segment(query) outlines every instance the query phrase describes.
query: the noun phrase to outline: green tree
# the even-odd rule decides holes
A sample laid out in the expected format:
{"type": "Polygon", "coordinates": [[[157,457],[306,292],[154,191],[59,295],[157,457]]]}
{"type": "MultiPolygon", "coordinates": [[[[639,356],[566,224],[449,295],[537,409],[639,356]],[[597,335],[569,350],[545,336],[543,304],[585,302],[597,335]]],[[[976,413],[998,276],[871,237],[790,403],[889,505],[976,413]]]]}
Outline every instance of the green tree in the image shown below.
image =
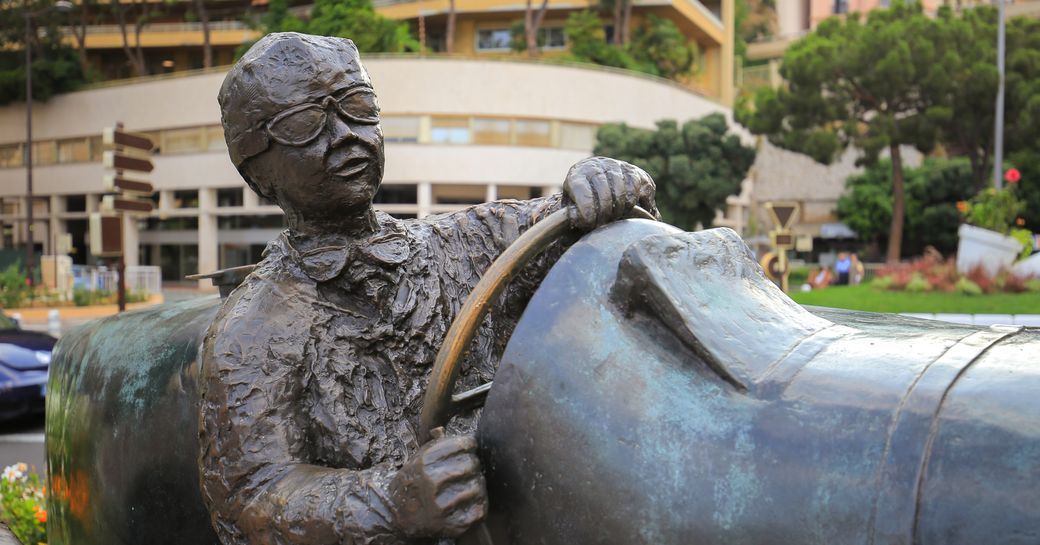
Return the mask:
{"type": "Polygon", "coordinates": [[[665,78],[674,79],[691,72],[699,54],[696,43],[687,39],[672,20],[649,14],[637,30],[628,48],[631,56],[639,63],[648,65],[651,73],[665,78]]]}
{"type": "Polygon", "coordinates": [[[753,112],[741,111],[738,118],[754,133],[768,135],[770,141],[782,147],[807,154],[821,163],[830,163],[850,144],[864,151],[863,163],[876,163],[881,151],[887,149],[891,158],[892,178],[892,213],[886,260],[896,262],[901,254],[905,213],[905,184],[900,146],[912,145],[923,151],[932,150],[938,135],[937,119],[949,114],[946,98],[949,93],[953,55],[946,54],[938,24],[923,14],[920,4],[897,4],[890,9],[872,11],[865,20],[855,13],[844,19],[832,18],[821,23],[816,31],[793,44],[785,53],[781,73],[788,85],[779,89],[762,88],[756,92],[753,112]]]}
{"type": "Polygon", "coordinates": [[[723,206],[727,197],[739,192],[741,183],[753,163],[756,153],[754,148],[742,144],[738,136],[728,133],[728,123],[722,114],[714,113],[697,120],[689,120],[681,126],[674,120],[659,120],[656,130],[636,129],[623,124],[608,124],[599,129],[594,153],[627,161],[647,171],[657,183],[657,203],[665,220],[682,228],[693,229],[699,224],[709,227],[717,209],[723,206]]]}
{"type": "Polygon", "coordinates": [[[649,15],[635,32],[633,38],[624,45],[607,43],[601,17],[593,11],[585,10],[570,14],[565,25],[571,56],[574,60],[632,70],[672,79],[676,79],[693,71],[699,54],[696,43],[688,40],[671,20],[649,15]]]}
{"type": "MultiPolygon", "coordinates": [[[[272,0],[267,12],[256,25],[264,34],[274,32],[299,32],[317,35],[351,38],[361,53],[419,51],[419,45],[406,24],[383,16],[376,12],[370,0],[316,0],[307,19],[301,19],[289,13],[287,0],[272,0]]],[[[246,42],[236,50],[236,58],[240,57],[256,42],[246,42]]]]}
{"type": "MultiPolygon", "coordinates": [[[[955,252],[958,240],[957,231],[962,219],[955,203],[972,198],[975,192],[972,168],[967,158],[952,159],[928,159],[918,168],[908,168],[904,171],[906,187],[906,211],[904,218],[907,227],[904,231],[902,243],[903,256],[920,255],[929,244],[945,254],[955,252]]],[[[892,161],[882,160],[865,170],[862,174],[850,176],[846,183],[846,193],[839,199],[837,210],[839,218],[865,242],[881,244],[887,242],[892,216],[892,161]]]]}
{"type": "MultiPolygon", "coordinates": [[[[933,118],[941,129],[940,139],[950,154],[967,157],[971,164],[977,190],[981,190],[991,180],[994,139],[994,107],[999,80],[996,64],[997,11],[988,5],[956,13],[945,7],[940,9],[935,20],[946,59],[944,63],[949,69],[949,93],[945,106],[933,109],[933,118]]],[[[1008,20],[1006,35],[1007,42],[1005,108],[1005,146],[1009,151],[1040,148],[1040,37],[1040,19],[1018,17],[1008,20]]]]}
{"type": "Polygon", "coordinates": [[[418,44],[411,35],[407,24],[384,17],[376,12],[370,0],[316,0],[307,23],[305,32],[318,35],[346,37],[352,39],[360,52],[399,52],[418,49],[418,44]]]}
{"type": "MultiPolygon", "coordinates": [[[[29,45],[33,59],[32,66],[33,94],[34,100],[47,101],[52,95],[73,90],[85,82],[86,78],[75,50],[62,43],[59,26],[69,24],[72,20],[72,15],[54,10],[52,0],[28,2],[28,8],[33,15],[31,19],[31,40],[29,45]]],[[[25,62],[25,3],[5,0],[0,2],[0,105],[25,100],[26,67],[25,62]]]]}

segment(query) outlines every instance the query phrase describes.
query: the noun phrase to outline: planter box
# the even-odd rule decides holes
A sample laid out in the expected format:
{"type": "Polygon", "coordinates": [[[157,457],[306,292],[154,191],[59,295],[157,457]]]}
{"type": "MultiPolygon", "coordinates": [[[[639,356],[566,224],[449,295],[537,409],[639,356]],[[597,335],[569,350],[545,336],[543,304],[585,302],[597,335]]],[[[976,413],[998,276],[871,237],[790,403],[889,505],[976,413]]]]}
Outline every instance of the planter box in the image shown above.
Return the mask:
{"type": "Polygon", "coordinates": [[[958,230],[959,240],[957,256],[957,268],[960,273],[966,273],[978,266],[982,267],[989,276],[994,276],[1002,270],[1011,268],[1017,257],[1022,250],[1022,246],[1017,240],[993,231],[969,225],[962,224],[958,230]]]}

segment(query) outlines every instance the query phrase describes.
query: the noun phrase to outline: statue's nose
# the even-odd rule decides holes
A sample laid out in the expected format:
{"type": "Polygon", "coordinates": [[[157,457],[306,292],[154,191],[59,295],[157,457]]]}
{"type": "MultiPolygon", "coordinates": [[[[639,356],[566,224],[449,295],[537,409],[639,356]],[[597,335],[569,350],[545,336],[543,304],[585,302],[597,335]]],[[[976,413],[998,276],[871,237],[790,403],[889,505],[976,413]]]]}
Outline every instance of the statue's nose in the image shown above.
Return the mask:
{"type": "Polygon", "coordinates": [[[339,146],[349,141],[356,139],[356,135],[350,126],[348,122],[335,112],[331,112],[328,116],[328,128],[331,135],[330,144],[333,148],[339,146]]]}

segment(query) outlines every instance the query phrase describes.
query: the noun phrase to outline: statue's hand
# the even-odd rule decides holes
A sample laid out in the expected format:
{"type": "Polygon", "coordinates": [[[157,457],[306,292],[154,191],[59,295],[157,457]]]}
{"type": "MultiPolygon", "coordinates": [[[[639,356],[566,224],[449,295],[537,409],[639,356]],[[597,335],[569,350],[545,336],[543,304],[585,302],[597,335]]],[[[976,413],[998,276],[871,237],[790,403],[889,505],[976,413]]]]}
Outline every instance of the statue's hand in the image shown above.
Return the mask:
{"type": "Polygon", "coordinates": [[[485,516],[487,509],[487,494],[484,478],[479,461],[475,454],[476,442],[472,436],[436,438],[423,445],[417,453],[407,461],[391,482],[389,490],[395,513],[396,526],[408,537],[457,537],[485,516]]]}
{"type": "Polygon", "coordinates": [[[625,162],[603,157],[593,157],[580,161],[570,168],[564,183],[564,204],[569,206],[569,216],[573,227],[580,229],[589,229],[624,217],[637,205],[641,206],[656,215],[656,208],[654,203],[655,185],[650,176],[640,168],[625,162]]]}

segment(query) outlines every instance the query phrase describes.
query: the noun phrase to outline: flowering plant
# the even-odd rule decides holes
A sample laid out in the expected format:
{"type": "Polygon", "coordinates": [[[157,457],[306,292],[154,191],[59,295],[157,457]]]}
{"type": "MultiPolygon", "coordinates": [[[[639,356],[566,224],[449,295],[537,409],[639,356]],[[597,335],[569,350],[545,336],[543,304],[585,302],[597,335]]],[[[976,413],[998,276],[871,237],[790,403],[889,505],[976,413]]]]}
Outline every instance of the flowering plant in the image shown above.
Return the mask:
{"type": "Polygon", "coordinates": [[[994,231],[1007,235],[1025,208],[1025,203],[1016,195],[1013,186],[1001,190],[991,187],[981,191],[970,201],[961,201],[957,203],[957,208],[963,215],[966,222],[977,227],[994,231]]]}
{"type": "Polygon", "coordinates": [[[31,544],[46,545],[46,524],[47,520],[46,501],[46,488],[41,482],[39,475],[32,471],[23,462],[5,468],[0,479],[0,515],[11,531],[23,544],[31,544]]]}

